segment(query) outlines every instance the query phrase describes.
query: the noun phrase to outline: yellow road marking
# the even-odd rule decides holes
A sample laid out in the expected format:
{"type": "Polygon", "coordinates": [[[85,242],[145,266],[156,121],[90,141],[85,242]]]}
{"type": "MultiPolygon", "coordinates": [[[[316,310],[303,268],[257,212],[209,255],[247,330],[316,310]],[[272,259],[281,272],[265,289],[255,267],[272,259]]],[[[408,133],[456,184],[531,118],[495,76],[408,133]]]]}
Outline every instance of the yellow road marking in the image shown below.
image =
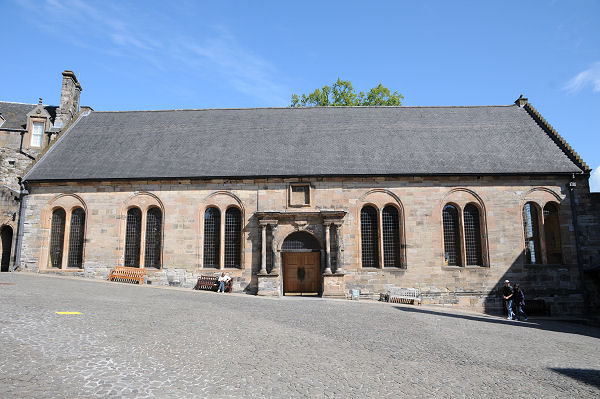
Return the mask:
{"type": "Polygon", "coordinates": [[[79,315],[83,313],[79,312],[56,312],[56,314],[63,315],[79,315]]]}

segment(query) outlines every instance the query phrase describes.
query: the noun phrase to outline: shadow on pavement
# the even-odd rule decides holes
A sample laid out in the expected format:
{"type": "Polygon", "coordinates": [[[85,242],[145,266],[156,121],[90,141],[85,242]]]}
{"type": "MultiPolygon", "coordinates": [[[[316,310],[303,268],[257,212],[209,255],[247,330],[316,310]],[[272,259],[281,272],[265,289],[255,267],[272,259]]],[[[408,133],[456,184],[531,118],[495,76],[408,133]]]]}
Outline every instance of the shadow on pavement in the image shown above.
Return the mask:
{"type": "Polygon", "coordinates": [[[600,329],[593,327],[580,324],[571,324],[567,322],[561,322],[549,320],[532,320],[530,317],[529,322],[520,322],[490,317],[446,312],[424,309],[405,307],[394,306],[395,309],[405,312],[426,314],[454,318],[500,324],[506,324],[519,327],[539,329],[542,330],[582,335],[600,339],[600,329]]]}
{"type": "Polygon", "coordinates": [[[600,370],[589,369],[567,368],[548,368],[555,372],[566,376],[576,380],[595,387],[600,389],[600,370]]]}

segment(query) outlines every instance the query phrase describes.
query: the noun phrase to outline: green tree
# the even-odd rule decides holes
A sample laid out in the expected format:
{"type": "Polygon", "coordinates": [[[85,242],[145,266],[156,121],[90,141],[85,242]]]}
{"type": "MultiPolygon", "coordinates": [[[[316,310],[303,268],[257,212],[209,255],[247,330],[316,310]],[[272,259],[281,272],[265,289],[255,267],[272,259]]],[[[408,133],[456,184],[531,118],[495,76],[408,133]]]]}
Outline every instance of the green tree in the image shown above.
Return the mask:
{"type": "Polygon", "coordinates": [[[323,106],[400,106],[404,97],[396,91],[392,92],[380,83],[366,94],[363,92],[356,93],[350,81],[344,81],[339,78],[331,87],[326,85],[319,89],[318,88],[308,95],[304,94],[300,96],[296,94],[292,95],[290,107],[323,106]]]}

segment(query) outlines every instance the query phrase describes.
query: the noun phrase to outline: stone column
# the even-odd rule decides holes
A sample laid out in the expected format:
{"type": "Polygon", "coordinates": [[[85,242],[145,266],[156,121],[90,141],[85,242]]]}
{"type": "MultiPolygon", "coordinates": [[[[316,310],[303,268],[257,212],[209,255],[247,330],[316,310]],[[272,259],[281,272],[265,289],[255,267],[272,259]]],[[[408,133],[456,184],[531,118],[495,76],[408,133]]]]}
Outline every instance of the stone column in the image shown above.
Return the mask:
{"type": "Polygon", "coordinates": [[[277,246],[275,242],[275,233],[277,228],[277,224],[273,224],[272,226],[271,224],[271,231],[272,235],[271,240],[272,246],[271,251],[272,249],[273,262],[271,274],[278,275],[279,275],[279,269],[280,271],[279,262],[279,258],[277,252],[277,246]]]}
{"type": "Polygon", "coordinates": [[[330,243],[330,230],[332,225],[331,222],[327,222],[324,224],[325,230],[325,252],[326,250],[325,262],[326,262],[325,266],[324,274],[332,274],[331,267],[330,243]]]}
{"type": "Polygon", "coordinates": [[[219,240],[220,238],[219,253],[219,269],[224,269],[225,246],[225,225],[226,213],[227,212],[223,211],[220,216],[220,232],[219,230],[220,235],[219,240]]]}
{"type": "Polygon", "coordinates": [[[340,221],[339,223],[335,223],[336,229],[337,252],[337,257],[336,274],[342,274],[344,273],[342,265],[343,263],[343,259],[342,255],[343,249],[342,230],[341,232],[342,223],[340,221]]]}
{"type": "Polygon", "coordinates": [[[262,224],[261,222],[262,238],[261,259],[261,268],[259,272],[259,274],[267,274],[266,267],[266,250],[267,246],[266,237],[266,230],[267,224],[262,224]]]}
{"type": "Polygon", "coordinates": [[[383,235],[382,213],[382,209],[378,209],[378,238],[379,264],[379,268],[383,268],[384,266],[384,256],[383,235]]]}
{"type": "Polygon", "coordinates": [[[62,262],[59,269],[66,269],[68,264],[69,249],[70,239],[70,230],[72,211],[67,211],[65,218],[65,225],[63,235],[62,262]]]}

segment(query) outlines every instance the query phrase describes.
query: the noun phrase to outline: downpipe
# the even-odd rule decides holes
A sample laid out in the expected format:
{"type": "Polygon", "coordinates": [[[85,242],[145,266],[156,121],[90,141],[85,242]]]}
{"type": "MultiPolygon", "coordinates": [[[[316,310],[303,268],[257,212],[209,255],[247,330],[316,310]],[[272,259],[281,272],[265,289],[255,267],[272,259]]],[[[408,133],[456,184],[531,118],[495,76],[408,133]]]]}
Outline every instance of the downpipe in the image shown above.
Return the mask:
{"type": "Polygon", "coordinates": [[[20,178],[19,179],[20,188],[19,199],[20,203],[19,210],[19,221],[17,225],[17,237],[15,245],[15,255],[13,265],[10,271],[12,272],[20,267],[21,255],[21,248],[22,244],[24,223],[25,215],[24,216],[25,208],[26,196],[29,194],[20,178]]]}

